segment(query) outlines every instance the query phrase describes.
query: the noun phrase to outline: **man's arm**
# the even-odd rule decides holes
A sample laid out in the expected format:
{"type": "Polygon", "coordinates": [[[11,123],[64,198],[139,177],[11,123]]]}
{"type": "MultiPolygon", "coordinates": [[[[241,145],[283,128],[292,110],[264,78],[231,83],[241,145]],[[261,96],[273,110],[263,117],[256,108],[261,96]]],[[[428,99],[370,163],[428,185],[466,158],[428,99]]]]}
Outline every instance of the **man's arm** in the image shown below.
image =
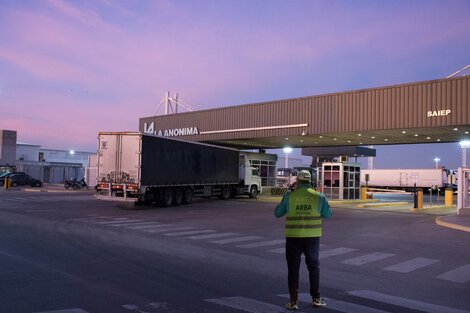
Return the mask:
{"type": "Polygon", "coordinates": [[[320,203],[321,206],[320,211],[321,216],[326,219],[331,217],[332,215],[332,211],[326,198],[323,194],[321,194],[320,199],[321,200],[320,203]]]}
{"type": "Polygon", "coordinates": [[[286,212],[288,211],[289,203],[288,198],[289,200],[289,193],[286,193],[283,197],[281,201],[276,207],[274,211],[274,215],[279,218],[280,217],[281,217],[288,213],[286,212]]]}

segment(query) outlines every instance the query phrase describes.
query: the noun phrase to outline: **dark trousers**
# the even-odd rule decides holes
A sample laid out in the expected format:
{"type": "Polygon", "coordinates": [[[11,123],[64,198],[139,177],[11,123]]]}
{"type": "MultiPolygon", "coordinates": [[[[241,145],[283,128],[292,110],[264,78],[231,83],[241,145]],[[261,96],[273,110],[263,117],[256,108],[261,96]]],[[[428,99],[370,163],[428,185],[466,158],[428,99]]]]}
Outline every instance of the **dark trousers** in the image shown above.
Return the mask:
{"type": "Polygon", "coordinates": [[[319,276],[320,272],[319,267],[319,246],[320,238],[318,237],[301,238],[287,237],[286,240],[286,257],[288,269],[288,285],[290,297],[290,301],[298,301],[299,276],[299,272],[302,252],[305,256],[305,260],[309,272],[310,294],[313,298],[319,297],[319,276]]]}

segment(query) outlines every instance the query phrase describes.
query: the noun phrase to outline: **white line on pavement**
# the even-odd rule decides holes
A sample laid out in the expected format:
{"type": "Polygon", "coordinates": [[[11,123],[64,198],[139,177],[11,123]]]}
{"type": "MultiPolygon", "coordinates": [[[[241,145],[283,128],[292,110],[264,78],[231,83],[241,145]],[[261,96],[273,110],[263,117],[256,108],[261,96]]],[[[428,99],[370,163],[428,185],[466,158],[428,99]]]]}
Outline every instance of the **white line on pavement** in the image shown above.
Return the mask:
{"type": "Polygon", "coordinates": [[[229,236],[236,235],[240,235],[237,233],[216,233],[218,234],[213,234],[199,235],[187,237],[190,239],[196,240],[209,239],[224,237],[229,236]]]}
{"type": "Polygon", "coordinates": [[[408,273],[421,268],[440,262],[439,260],[424,258],[419,257],[410,260],[393,265],[386,268],[385,269],[385,270],[397,272],[402,273],[408,273]]]}
{"type": "Polygon", "coordinates": [[[95,222],[98,224],[108,225],[109,224],[123,224],[139,222],[143,222],[143,220],[127,219],[128,220],[124,220],[116,221],[118,220],[109,221],[105,221],[95,222]]]}
{"type": "Polygon", "coordinates": [[[158,222],[154,222],[154,224],[153,225],[135,226],[128,226],[125,228],[132,229],[143,230],[165,228],[177,226],[174,224],[159,224],[158,222]]]}
{"type": "Polygon", "coordinates": [[[389,253],[385,253],[377,252],[375,253],[369,254],[346,260],[342,262],[342,263],[350,265],[355,265],[359,266],[373,262],[387,258],[394,256],[396,254],[389,253]]]}
{"type": "Polygon", "coordinates": [[[222,306],[228,307],[232,308],[251,313],[280,313],[285,312],[284,308],[280,306],[267,303],[252,299],[243,297],[225,297],[227,298],[213,299],[206,299],[205,301],[218,304],[222,306]]]}
{"type": "Polygon", "coordinates": [[[437,278],[450,281],[461,283],[465,283],[470,281],[470,265],[465,265],[452,270],[438,276],[437,277],[437,278]]]}
{"type": "MultiPolygon", "coordinates": [[[[327,308],[332,309],[336,311],[349,313],[353,312],[368,313],[389,313],[389,312],[353,303],[346,302],[329,298],[326,298],[327,308]]],[[[312,299],[310,295],[305,293],[300,293],[298,299],[300,302],[311,303],[312,299]]],[[[278,296],[289,299],[289,295],[287,294],[278,295],[278,296]]]]}
{"type": "Polygon", "coordinates": [[[285,253],[285,247],[280,248],[267,250],[265,251],[273,253],[281,254],[285,253]]]}
{"type": "Polygon", "coordinates": [[[221,244],[225,244],[237,242],[248,241],[263,238],[259,236],[244,236],[242,237],[233,238],[229,239],[226,239],[211,241],[212,243],[221,244]]]}
{"type": "Polygon", "coordinates": [[[237,247],[244,248],[255,248],[268,246],[281,244],[285,244],[285,239],[280,239],[278,240],[274,240],[262,242],[246,244],[241,245],[237,245],[237,247]]]}
{"type": "Polygon", "coordinates": [[[357,290],[355,291],[349,291],[348,294],[358,297],[381,302],[420,311],[431,313],[470,313],[467,311],[461,310],[439,305],[436,305],[411,299],[394,296],[380,293],[374,291],[366,290],[357,290]]]}
{"type": "Polygon", "coordinates": [[[165,228],[153,230],[152,229],[148,230],[144,230],[147,232],[153,233],[170,232],[174,231],[189,230],[197,228],[195,227],[190,227],[183,226],[179,227],[165,228]]]}
{"type": "Polygon", "coordinates": [[[189,235],[204,234],[217,232],[214,230],[194,230],[192,231],[183,231],[181,232],[167,233],[163,235],[170,236],[182,236],[189,235]]]}
{"type": "Polygon", "coordinates": [[[352,252],[357,250],[357,249],[341,247],[339,248],[337,248],[329,250],[324,251],[320,251],[319,256],[320,259],[330,257],[344,254],[352,252]]]}

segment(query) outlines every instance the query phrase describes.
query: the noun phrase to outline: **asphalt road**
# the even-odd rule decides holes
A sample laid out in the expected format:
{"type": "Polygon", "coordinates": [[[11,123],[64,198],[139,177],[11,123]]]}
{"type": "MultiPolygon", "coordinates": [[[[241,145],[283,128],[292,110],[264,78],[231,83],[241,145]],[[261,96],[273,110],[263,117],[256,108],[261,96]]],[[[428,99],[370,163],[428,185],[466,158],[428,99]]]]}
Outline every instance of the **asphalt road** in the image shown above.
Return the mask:
{"type": "MultiPolygon", "coordinates": [[[[43,313],[198,312],[283,312],[287,294],[286,271],[283,248],[283,220],[273,217],[273,204],[261,203],[247,199],[225,201],[217,200],[200,200],[190,205],[170,208],[147,207],[131,210],[110,202],[95,200],[89,192],[44,193],[9,190],[0,192],[0,313],[43,313]]],[[[321,291],[328,304],[321,312],[430,312],[449,313],[470,312],[470,234],[440,227],[434,224],[434,216],[344,209],[335,209],[333,218],[325,222],[321,250],[321,291]]],[[[309,305],[307,274],[303,265],[301,287],[302,295],[299,312],[317,311],[309,305]]]]}

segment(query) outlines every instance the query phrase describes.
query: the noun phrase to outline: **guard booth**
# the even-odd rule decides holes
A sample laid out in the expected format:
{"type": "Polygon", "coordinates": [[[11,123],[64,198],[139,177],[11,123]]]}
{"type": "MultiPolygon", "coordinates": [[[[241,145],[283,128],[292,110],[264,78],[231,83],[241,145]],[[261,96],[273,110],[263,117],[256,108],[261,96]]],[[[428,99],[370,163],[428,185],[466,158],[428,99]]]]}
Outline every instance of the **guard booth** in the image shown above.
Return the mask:
{"type": "Polygon", "coordinates": [[[458,189],[457,210],[457,215],[466,214],[470,214],[470,168],[458,168],[458,189]]]}
{"type": "Polygon", "coordinates": [[[336,162],[334,163],[323,163],[321,168],[318,167],[317,184],[328,199],[336,200],[353,199],[360,199],[360,165],[355,163],[344,163],[336,162]]]}

